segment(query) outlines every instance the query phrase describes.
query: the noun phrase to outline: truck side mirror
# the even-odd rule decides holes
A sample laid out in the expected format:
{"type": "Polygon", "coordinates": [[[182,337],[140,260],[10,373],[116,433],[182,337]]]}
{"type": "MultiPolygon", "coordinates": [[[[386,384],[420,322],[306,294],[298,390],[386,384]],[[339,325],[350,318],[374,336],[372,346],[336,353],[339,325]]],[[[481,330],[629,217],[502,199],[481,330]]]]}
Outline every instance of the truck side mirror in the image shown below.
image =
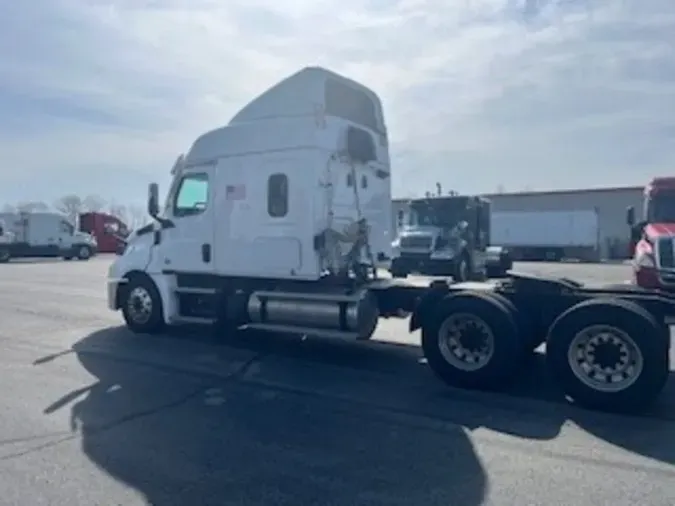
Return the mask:
{"type": "Polygon", "coordinates": [[[154,218],[158,216],[159,212],[159,189],[157,183],[151,183],[148,188],[148,194],[147,209],[150,216],[154,218]]]}
{"type": "Polygon", "coordinates": [[[627,225],[631,227],[634,226],[635,222],[635,210],[633,206],[629,206],[626,210],[626,221],[627,225]]]}

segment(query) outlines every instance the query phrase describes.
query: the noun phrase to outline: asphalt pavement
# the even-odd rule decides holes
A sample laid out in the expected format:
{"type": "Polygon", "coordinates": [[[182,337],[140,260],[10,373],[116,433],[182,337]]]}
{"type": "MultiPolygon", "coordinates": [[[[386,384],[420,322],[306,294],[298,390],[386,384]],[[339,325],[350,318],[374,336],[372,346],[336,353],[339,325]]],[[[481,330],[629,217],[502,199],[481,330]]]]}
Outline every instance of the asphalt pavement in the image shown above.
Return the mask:
{"type": "MultiPolygon", "coordinates": [[[[104,281],[109,259],[100,257],[88,262],[41,261],[0,264],[0,389],[0,505],[233,505],[344,506],[377,505],[631,505],[675,505],[675,381],[671,380],[654,411],[637,418],[582,411],[567,403],[547,376],[538,354],[516,384],[500,394],[451,390],[433,377],[421,358],[417,335],[408,335],[404,321],[384,321],[373,343],[361,344],[260,335],[228,342],[205,331],[184,331],[157,337],[133,336],[121,327],[121,317],[105,308],[104,281]]],[[[516,269],[619,284],[629,278],[626,265],[559,264],[519,264],[516,269]]]]}

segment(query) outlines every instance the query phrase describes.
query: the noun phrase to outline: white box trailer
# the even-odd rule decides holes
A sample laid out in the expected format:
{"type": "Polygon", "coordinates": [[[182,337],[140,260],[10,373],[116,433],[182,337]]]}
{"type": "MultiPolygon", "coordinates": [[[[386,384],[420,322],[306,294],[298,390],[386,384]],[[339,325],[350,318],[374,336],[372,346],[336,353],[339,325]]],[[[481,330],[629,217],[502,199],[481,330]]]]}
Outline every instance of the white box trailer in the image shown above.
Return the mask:
{"type": "Polygon", "coordinates": [[[515,260],[549,260],[575,259],[592,261],[598,260],[600,236],[599,219],[597,210],[585,210],[555,211],[505,211],[492,213],[491,222],[491,235],[493,244],[508,248],[515,260]]]}
{"type": "Polygon", "coordinates": [[[7,262],[10,258],[33,257],[62,257],[68,260],[75,258],[86,260],[96,253],[97,246],[95,238],[89,234],[78,231],[66,216],[53,212],[40,212],[38,213],[0,213],[0,220],[3,224],[4,235],[12,240],[7,239],[0,244],[0,260],[7,262]]]}

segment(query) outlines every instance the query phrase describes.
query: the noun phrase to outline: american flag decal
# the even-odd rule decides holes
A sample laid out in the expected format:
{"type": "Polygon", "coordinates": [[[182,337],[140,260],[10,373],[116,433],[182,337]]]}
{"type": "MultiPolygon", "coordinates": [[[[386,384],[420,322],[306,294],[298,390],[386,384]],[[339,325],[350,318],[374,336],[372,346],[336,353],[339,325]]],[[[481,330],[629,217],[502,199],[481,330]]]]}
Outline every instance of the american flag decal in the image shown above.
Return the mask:
{"type": "Polygon", "coordinates": [[[226,200],[244,200],[246,197],[246,189],[245,185],[241,184],[235,185],[226,185],[226,200]]]}

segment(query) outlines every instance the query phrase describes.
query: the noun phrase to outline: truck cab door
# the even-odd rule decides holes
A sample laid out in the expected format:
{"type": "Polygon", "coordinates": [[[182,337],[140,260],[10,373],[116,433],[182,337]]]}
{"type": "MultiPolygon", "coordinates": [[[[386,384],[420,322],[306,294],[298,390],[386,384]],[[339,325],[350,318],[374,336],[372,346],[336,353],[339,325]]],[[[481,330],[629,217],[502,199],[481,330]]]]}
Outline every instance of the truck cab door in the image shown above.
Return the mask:
{"type": "Polygon", "coordinates": [[[214,186],[212,183],[214,175],[214,164],[192,166],[176,177],[181,179],[173,186],[175,190],[169,198],[166,216],[170,219],[174,226],[163,230],[161,235],[162,269],[193,273],[208,273],[214,271],[215,256],[213,236],[215,227],[214,222],[214,186]]]}

